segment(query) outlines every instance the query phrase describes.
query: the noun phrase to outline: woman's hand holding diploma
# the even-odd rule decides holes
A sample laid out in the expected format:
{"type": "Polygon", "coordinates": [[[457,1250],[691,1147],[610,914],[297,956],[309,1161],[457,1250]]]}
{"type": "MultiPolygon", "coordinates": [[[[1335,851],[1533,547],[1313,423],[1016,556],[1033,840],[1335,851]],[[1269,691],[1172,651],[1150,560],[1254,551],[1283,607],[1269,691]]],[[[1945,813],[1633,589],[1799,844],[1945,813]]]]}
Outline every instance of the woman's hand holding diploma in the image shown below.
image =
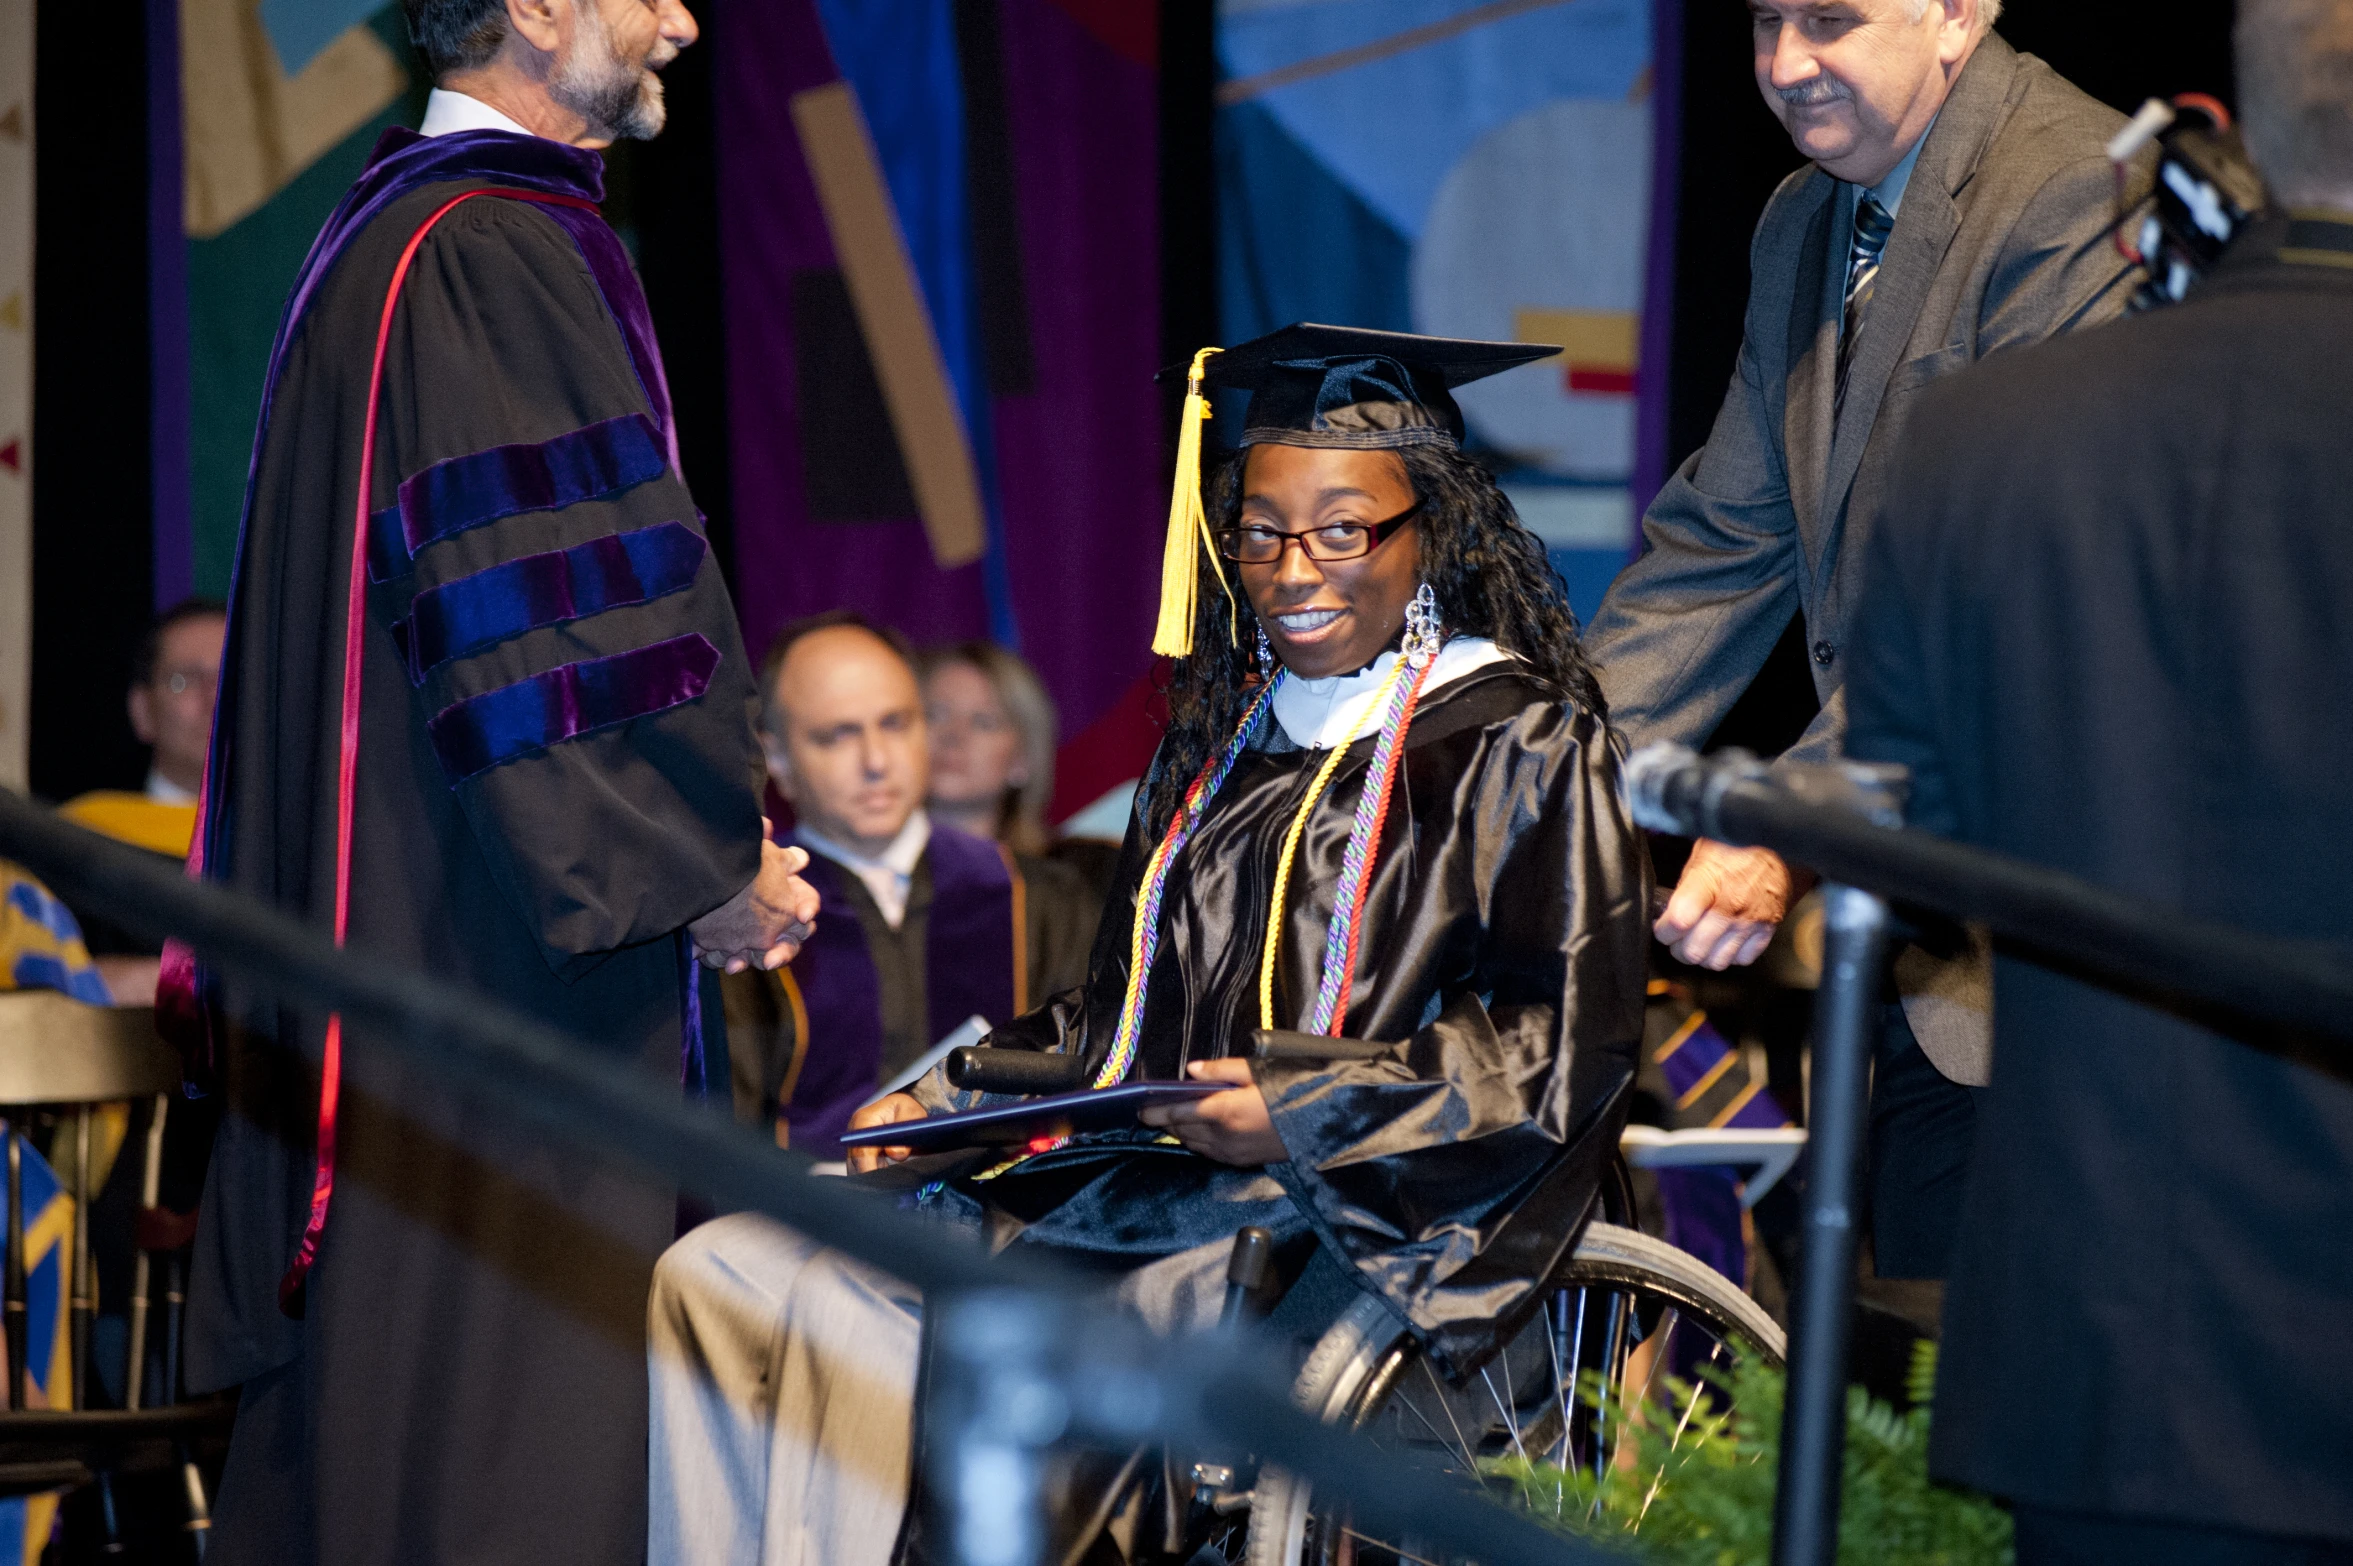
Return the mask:
{"type": "MultiPolygon", "coordinates": [[[[907,1093],[894,1093],[854,1111],[848,1128],[854,1131],[876,1126],[925,1119],[928,1113],[917,1099],[907,1093]]],[[[912,1149],[902,1145],[879,1148],[858,1147],[844,1150],[852,1174],[872,1173],[884,1164],[901,1162],[912,1155],[912,1149]]]]}
{"type": "Polygon", "coordinates": [[[1170,1131],[1190,1150],[1223,1163],[1246,1167],[1284,1161],[1290,1156],[1274,1128],[1263,1094],[1254,1081],[1247,1060],[1227,1058],[1189,1063],[1186,1074],[1195,1081],[1232,1084],[1232,1089],[1188,1103],[1147,1108],[1136,1116],[1141,1123],[1170,1131]]]}

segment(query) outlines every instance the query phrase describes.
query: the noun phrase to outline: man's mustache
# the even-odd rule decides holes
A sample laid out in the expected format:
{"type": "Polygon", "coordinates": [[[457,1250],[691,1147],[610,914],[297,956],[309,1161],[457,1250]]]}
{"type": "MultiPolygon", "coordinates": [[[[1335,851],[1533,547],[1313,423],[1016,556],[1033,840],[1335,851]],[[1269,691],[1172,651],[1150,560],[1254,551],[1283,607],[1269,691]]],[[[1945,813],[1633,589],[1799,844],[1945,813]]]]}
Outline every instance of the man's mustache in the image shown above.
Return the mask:
{"type": "Polygon", "coordinates": [[[1819,107],[1850,98],[1851,94],[1843,84],[1828,76],[1824,75],[1788,88],[1777,88],[1776,92],[1785,105],[1795,108],[1819,107]]]}

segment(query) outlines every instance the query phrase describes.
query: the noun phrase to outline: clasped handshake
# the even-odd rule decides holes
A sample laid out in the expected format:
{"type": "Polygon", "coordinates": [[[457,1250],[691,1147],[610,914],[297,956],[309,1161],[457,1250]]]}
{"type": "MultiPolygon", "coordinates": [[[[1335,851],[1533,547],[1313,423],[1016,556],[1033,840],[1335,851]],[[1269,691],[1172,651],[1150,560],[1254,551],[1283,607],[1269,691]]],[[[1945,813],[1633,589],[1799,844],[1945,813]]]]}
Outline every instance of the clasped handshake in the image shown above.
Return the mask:
{"type": "Polygon", "coordinates": [[[764,817],[760,870],[735,897],[688,926],[702,964],[736,974],[755,967],[772,972],[790,962],[813,931],[820,904],[819,893],[796,873],[809,864],[808,852],[798,847],[782,847],[769,840],[770,825],[764,817]]]}

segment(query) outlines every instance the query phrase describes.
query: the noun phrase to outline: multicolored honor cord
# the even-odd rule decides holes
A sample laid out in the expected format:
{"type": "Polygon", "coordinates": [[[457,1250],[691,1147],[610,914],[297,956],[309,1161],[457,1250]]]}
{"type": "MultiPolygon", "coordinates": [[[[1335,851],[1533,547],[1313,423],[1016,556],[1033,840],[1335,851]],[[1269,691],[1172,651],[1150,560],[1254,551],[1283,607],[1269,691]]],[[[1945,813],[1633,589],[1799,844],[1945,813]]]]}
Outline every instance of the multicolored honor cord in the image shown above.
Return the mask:
{"type": "MultiPolygon", "coordinates": [[[[1146,992],[1146,977],[1157,954],[1160,914],[1167,876],[1176,854],[1186,845],[1208,804],[1263,723],[1282,672],[1262,684],[1225,747],[1208,761],[1188,788],[1140,882],[1130,943],[1130,968],[1113,1045],[1090,1085],[1097,1090],[1117,1085],[1132,1066],[1137,1050],[1146,992]]],[[[1019,1154],[974,1175],[976,1181],[992,1180],[1030,1157],[1065,1145],[1068,1136],[1035,1143],[1019,1154]]],[[[937,1182],[920,1190],[919,1199],[929,1199],[945,1182],[937,1182]]]]}
{"type": "MultiPolygon", "coordinates": [[[[1402,678],[1408,671],[1408,663],[1401,657],[1393,666],[1355,726],[1328,753],[1286,831],[1277,862],[1259,973],[1260,1028],[1275,1029],[1274,984],[1285,904],[1298,846],[1308,823],[1338,769],[1374,711],[1384,712],[1384,725],[1395,716],[1396,694],[1405,687],[1402,678]]],[[[1335,928],[1345,905],[1335,901],[1335,928]]],[[[1352,833],[1350,846],[1354,849],[1360,824],[1352,833]]],[[[1331,978],[1328,968],[1324,977],[1327,986],[1331,978]]],[[[1368,796],[1373,781],[1368,777],[1368,796]]]]}
{"type": "Polygon", "coordinates": [[[1272,697],[1288,671],[1280,671],[1260,688],[1224,749],[1209,761],[1189,787],[1140,883],[1130,944],[1130,965],[1120,1018],[1111,1049],[1091,1085],[1098,1090],[1119,1084],[1132,1066],[1137,1050],[1149,971],[1156,956],[1160,929],[1160,913],[1167,877],[1177,853],[1186,845],[1211,801],[1271,710],[1272,697]]]}
{"type": "MultiPolygon", "coordinates": [[[[1383,711],[1380,733],[1343,856],[1315,999],[1302,1031],[1333,1037],[1344,1022],[1367,895],[1407,730],[1445,638],[1433,590],[1423,582],[1407,607],[1405,632],[1397,660],[1364,716],[1383,711]]],[[[1260,973],[1260,1027],[1275,1029],[1274,987],[1288,883],[1296,852],[1307,823],[1340,761],[1362,732],[1362,717],[1344,741],[1334,747],[1291,823],[1283,844],[1270,907],[1260,973]]]]}

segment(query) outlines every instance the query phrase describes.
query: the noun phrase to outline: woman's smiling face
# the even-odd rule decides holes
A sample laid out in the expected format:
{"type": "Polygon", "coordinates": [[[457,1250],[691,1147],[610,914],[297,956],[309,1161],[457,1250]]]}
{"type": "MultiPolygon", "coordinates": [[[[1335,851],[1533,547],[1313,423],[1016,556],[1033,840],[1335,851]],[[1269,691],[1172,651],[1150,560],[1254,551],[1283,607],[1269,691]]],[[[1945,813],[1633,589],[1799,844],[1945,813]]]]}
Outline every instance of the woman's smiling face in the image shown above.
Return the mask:
{"type": "MultiPolygon", "coordinates": [[[[1419,581],[1419,523],[1408,522],[1357,559],[1318,562],[1294,541],[1270,564],[1232,564],[1276,656],[1294,675],[1312,679],[1356,672],[1396,641],[1419,581]]],[[[1388,521],[1413,507],[1416,498],[1402,461],[1393,452],[1261,444],[1249,447],[1244,468],[1240,522],[1292,534],[1349,523],[1368,526],[1388,521]]]]}

